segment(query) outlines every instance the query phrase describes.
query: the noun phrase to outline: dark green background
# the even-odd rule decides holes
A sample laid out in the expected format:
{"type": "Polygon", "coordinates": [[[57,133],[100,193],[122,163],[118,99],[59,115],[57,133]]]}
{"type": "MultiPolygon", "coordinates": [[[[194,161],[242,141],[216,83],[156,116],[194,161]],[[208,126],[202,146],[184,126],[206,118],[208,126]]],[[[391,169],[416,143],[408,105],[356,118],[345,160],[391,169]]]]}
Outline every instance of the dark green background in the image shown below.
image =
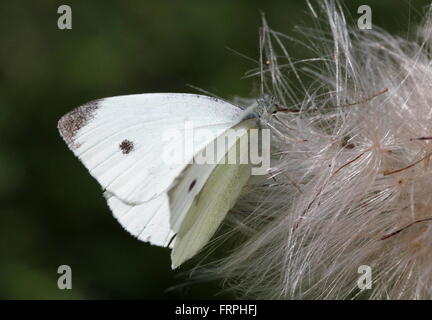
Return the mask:
{"type": "MultiPolygon", "coordinates": [[[[111,215],[98,184],[67,148],[58,134],[56,124],[59,118],[74,107],[92,99],[125,94],[151,92],[197,92],[186,85],[192,84],[228,99],[235,95],[251,96],[258,80],[242,79],[244,73],[257,65],[225,49],[231,47],[253,58],[258,59],[258,28],[260,24],[260,10],[265,12],[270,25],[277,30],[294,36],[292,29],[295,24],[309,25],[311,21],[305,1],[170,1],[1,1],[0,12],[0,298],[16,299],[125,298],[230,298],[228,294],[215,295],[220,291],[219,282],[167,289],[187,281],[187,267],[176,271],[170,271],[169,251],[140,242],[124,231],[111,215]],[[57,9],[60,4],[69,4],[73,11],[73,30],[57,30],[57,9]],[[57,267],[63,264],[71,265],[73,272],[73,290],[57,290],[57,267]]],[[[348,10],[355,18],[358,5],[367,4],[372,6],[374,23],[402,36],[407,34],[409,22],[418,21],[426,1],[385,0],[361,1],[345,1],[348,10]]],[[[287,45],[294,57],[301,57],[300,47],[287,45]]]]}

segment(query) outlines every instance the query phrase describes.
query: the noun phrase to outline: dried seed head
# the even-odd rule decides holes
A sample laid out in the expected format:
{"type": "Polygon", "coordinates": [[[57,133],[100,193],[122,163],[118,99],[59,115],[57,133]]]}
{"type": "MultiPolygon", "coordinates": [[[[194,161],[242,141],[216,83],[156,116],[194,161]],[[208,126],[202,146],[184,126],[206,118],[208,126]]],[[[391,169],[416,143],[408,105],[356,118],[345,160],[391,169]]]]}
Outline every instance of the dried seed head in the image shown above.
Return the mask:
{"type": "MultiPolygon", "coordinates": [[[[281,134],[274,135],[272,142],[276,155],[271,172],[274,179],[265,180],[249,189],[228,222],[233,234],[243,239],[230,256],[216,264],[216,269],[241,296],[263,298],[354,298],[361,294],[373,299],[389,298],[396,299],[432,299],[432,222],[432,201],[430,195],[432,188],[432,168],[428,165],[432,152],[428,140],[414,137],[430,137],[432,133],[432,68],[428,47],[432,38],[432,17],[429,11],[420,33],[426,42],[413,42],[392,36],[377,27],[364,32],[348,27],[338,1],[322,1],[320,10],[327,15],[327,26],[303,31],[309,42],[305,44],[317,57],[294,63],[284,45],[284,35],[271,30],[264,19],[261,31],[261,65],[253,72],[261,76],[262,94],[272,95],[278,104],[299,112],[277,112],[269,124],[281,134]],[[357,287],[358,267],[369,265],[373,271],[373,287],[365,292],[357,287]],[[287,80],[291,74],[298,81],[294,84],[287,80]]],[[[317,17],[318,8],[314,8],[313,16],[317,17]]]]}

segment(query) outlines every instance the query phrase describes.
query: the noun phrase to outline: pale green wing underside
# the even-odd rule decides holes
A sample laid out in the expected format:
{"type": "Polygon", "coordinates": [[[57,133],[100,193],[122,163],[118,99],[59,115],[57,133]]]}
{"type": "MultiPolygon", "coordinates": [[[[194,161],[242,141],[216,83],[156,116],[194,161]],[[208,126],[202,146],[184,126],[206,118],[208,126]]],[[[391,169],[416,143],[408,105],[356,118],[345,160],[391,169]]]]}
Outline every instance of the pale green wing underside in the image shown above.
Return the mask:
{"type": "MultiPolygon", "coordinates": [[[[195,198],[183,221],[174,241],[173,248],[171,254],[172,268],[176,268],[184,262],[194,256],[210,239],[216,231],[229,210],[233,207],[243,188],[250,176],[252,167],[248,164],[242,164],[238,161],[234,164],[226,164],[227,156],[219,163],[209,177],[203,188],[195,198]]],[[[227,154],[234,148],[244,153],[248,151],[248,139],[244,139],[240,138],[227,154]]],[[[238,151],[238,157],[244,157],[245,155],[239,155],[238,151]]]]}

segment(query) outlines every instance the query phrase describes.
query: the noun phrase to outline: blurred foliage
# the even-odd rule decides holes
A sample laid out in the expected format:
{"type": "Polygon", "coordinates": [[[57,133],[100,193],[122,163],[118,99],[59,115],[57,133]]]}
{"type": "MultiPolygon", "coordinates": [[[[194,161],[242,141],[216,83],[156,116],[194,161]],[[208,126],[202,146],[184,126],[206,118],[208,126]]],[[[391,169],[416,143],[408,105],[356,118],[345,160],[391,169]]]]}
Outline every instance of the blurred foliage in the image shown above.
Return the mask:
{"type": "MultiPolygon", "coordinates": [[[[129,0],[124,1],[0,1],[0,8],[0,292],[0,298],[17,299],[139,298],[156,299],[179,298],[229,298],[229,294],[218,294],[221,283],[203,283],[166,290],[188,281],[187,268],[170,271],[169,250],[148,245],[133,238],[113,219],[97,183],[67,148],[58,134],[56,124],[59,118],[74,107],[95,98],[143,92],[197,92],[186,85],[192,84],[228,99],[236,95],[251,96],[258,80],[242,79],[244,73],[257,65],[225,48],[230,47],[254,59],[258,59],[258,29],[260,25],[260,11],[265,12],[270,25],[277,30],[291,35],[295,24],[311,25],[311,18],[304,0],[244,1],[147,1],[129,0]],[[57,6],[67,3],[73,8],[73,30],[57,30],[57,6]],[[63,264],[71,265],[73,272],[73,290],[57,290],[57,267],[63,264]]],[[[360,2],[372,6],[374,23],[403,36],[407,33],[409,24],[419,20],[424,6],[429,1],[377,0],[360,2]]],[[[348,11],[356,18],[358,1],[344,1],[348,11]]],[[[294,57],[302,54],[298,46],[287,44],[294,57]]]]}

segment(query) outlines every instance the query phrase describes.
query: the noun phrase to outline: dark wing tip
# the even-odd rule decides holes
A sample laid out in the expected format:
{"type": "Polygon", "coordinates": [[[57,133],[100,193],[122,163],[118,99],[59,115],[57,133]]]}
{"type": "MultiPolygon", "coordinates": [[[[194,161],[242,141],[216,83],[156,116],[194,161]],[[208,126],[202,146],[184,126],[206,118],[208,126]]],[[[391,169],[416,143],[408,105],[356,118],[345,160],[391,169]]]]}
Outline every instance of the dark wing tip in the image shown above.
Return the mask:
{"type": "Polygon", "coordinates": [[[60,134],[71,149],[74,149],[78,147],[75,141],[76,133],[89,122],[94,116],[94,112],[98,109],[101,99],[97,100],[94,100],[76,108],[65,115],[58,121],[58,129],[60,134]]]}

